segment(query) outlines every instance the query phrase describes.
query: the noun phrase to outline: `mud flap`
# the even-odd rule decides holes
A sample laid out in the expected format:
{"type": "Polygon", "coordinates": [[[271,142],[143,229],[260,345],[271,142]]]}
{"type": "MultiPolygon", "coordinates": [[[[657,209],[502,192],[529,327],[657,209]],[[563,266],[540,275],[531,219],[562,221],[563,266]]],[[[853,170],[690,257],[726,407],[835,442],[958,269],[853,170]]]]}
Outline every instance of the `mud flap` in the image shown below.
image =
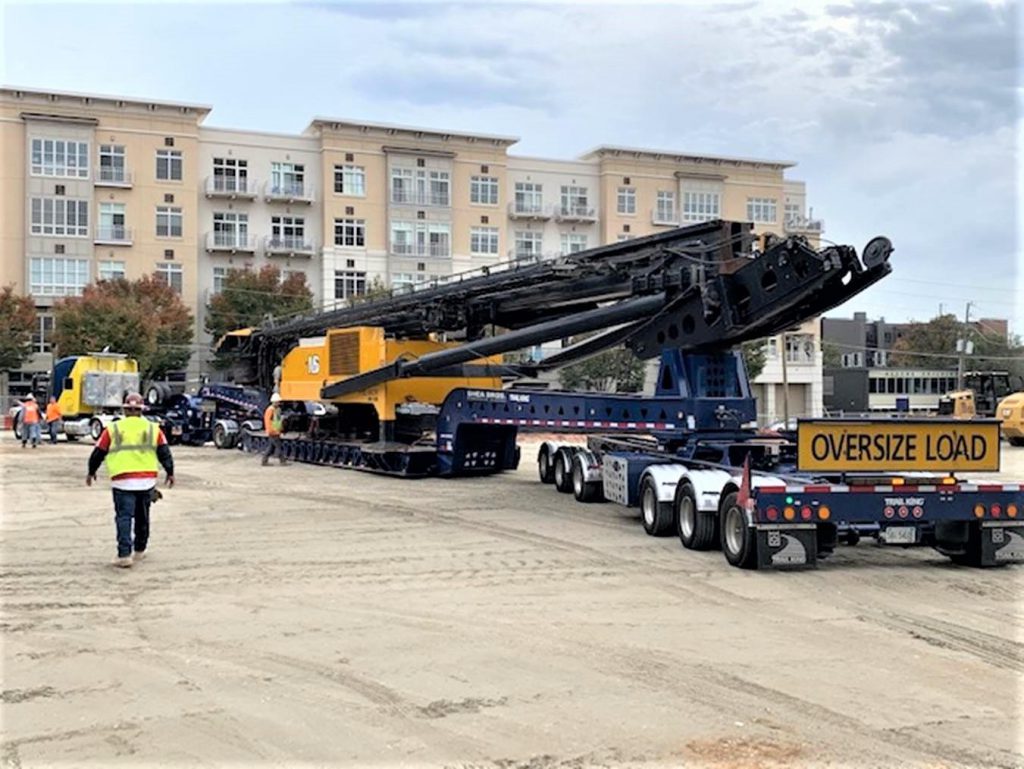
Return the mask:
{"type": "Polygon", "coordinates": [[[992,522],[984,522],[981,529],[981,552],[980,565],[984,567],[1024,562],[1024,524],[1011,525],[992,522]]]}
{"type": "Polygon", "coordinates": [[[766,525],[758,526],[756,534],[757,538],[758,569],[779,569],[812,568],[816,567],[817,557],[817,533],[815,525],[798,525],[766,525]]]}

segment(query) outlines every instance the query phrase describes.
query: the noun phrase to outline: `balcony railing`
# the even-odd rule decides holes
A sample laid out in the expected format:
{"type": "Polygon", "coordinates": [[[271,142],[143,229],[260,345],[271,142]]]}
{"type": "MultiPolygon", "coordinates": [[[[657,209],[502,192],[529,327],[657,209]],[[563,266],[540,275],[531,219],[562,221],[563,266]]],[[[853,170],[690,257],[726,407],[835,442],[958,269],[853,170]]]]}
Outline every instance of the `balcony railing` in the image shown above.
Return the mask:
{"type": "Polygon", "coordinates": [[[555,207],[555,219],[562,221],[569,221],[586,222],[597,221],[596,209],[584,204],[575,204],[567,205],[563,204],[555,207]]]}
{"type": "Polygon", "coordinates": [[[123,167],[111,167],[99,166],[96,170],[94,184],[98,186],[125,187],[131,187],[133,184],[133,178],[131,173],[123,167]]]}
{"type": "Polygon", "coordinates": [[[673,208],[658,207],[652,210],[651,219],[653,225],[668,226],[678,226],[680,222],[680,214],[678,210],[673,208]]]}
{"type": "Polygon", "coordinates": [[[400,256],[410,256],[440,258],[451,258],[451,250],[449,245],[427,244],[392,243],[390,250],[392,254],[400,256]]]}
{"type": "Polygon", "coordinates": [[[214,175],[206,177],[205,184],[205,193],[206,197],[244,198],[256,198],[258,187],[256,180],[247,177],[225,176],[214,175]]]}
{"type": "Polygon", "coordinates": [[[314,199],[314,191],[311,185],[301,182],[280,182],[279,183],[269,182],[264,186],[264,196],[267,201],[297,202],[311,204],[314,199]]]}
{"type": "Polygon", "coordinates": [[[401,205],[431,207],[451,207],[450,196],[448,193],[432,193],[421,191],[396,189],[392,189],[391,194],[391,203],[395,205],[401,205]]]}
{"type": "Polygon", "coordinates": [[[822,220],[801,216],[790,216],[785,218],[783,225],[784,231],[788,233],[800,233],[804,232],[821,233],[824,228],[824,224],[822,220]]]}
{"type": "Polygon", "coordinates": [[[278,255],[284,254],[291,255],[312,256],[316,250],[314,244],[302,237],[290,236],[272,236],[264,238],[264,252],[269,255],[277,254],[278,255]]]}
{"type": "Polygon", "coordinates": [[[133,234],[131,229],[121,225],[101,225],[96,228],[94,240],[94,244],[109,245],[131,245],[133,240],[133,234]]]}
{"type": "Polygon", "coordinates": [[[508,215],[515,218],[550,219],[552,215],[551,207],[529,201],[515,201],[508,204],[508,215]]]}
{"type": "Polygon", "coordinates": [[[206,234],[206,251],[255,252],[256,248],[256,238],[247,235],[231,232],[214,231],[206,234]]]}

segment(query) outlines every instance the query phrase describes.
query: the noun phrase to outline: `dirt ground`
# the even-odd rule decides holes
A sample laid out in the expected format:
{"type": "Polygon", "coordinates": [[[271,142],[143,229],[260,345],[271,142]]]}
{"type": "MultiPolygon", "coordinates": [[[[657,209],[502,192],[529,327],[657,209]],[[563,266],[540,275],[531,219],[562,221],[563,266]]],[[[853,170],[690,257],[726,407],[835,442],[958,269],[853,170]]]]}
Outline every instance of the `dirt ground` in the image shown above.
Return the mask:
{"type": "MultiPolygon", "coordinates": [[[[981,571],[957,567],[929,549],[844,548],[813,572],[746,573],[727,566],[720,553],[685,552],[676,539],[653,539],[612,504],[583,506],[537,483],[528,447],[521,471],[487,479],[406,481],[301,465],[258,467],[258,459],[230,450],[176,448],[179,484],[154,509],[150,557],[131,570],[117,570],[109,483],[85,488],[86,444],[23,450],[6,433],[0,440],[2,479],[3,766],[371,766],[515,768],[618,766],[743,768],[1022,766],[1021,718],[1023,566],[981,571]]],[[[1005,474],[1024,479],[1024,450],[1005,449],[1005,474]]]]}

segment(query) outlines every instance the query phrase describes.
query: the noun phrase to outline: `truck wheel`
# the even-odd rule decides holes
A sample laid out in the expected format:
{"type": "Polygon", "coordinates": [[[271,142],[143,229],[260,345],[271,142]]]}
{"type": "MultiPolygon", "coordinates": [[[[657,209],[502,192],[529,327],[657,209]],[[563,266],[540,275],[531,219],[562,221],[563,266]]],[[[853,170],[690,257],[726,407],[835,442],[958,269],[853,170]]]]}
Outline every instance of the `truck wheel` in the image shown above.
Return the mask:
{"type": "Polygon", "coordinates": [[[1024,437],[1012,437],[1008,439],[1010,445],[1017,447],[1024,447],[1024,437]]]}
{"type": "Polygon", "coordinates": [[[583,457],[580,453],[573,458],[572,469],[572,488],[574,496],[577,501],[585,503],[603,500],[601,484],[595,481],[586,481],[583,457]]]}
{"type": "Polygon", "coordinates": [[[550,484],[554,483],[554,469],[548,449],[544,446],[541,450],[538,456],[538,473],[540,482],[544,484],[550,484]]]}
{"type": "Polygon", "coordinates": [[[66,439],[69,442],[76,442],[79,440],[80,436],[71,434],[65,433],[66,439]]]}
{"type": "Polygon", "coordinates": [[[154,407],[161,405],[168,396],[169,392],[166,386],[161,384],[153,384],[148,387],[145,394],[145,399],[147,404],[154,407]]]}
{"type": "Polygon", "coordinates": [[[562,493],[570,493],[572,490],[572,485],[571,472],[567,466],[571,460],[571,456],[566,449],[559,449],[554,456],[553,460],[554,468],[554,484],[557,490],[562,493]]]}
{"type": "Polygon", "coordinates": [[[20,419],[16,417],[14,421],[13,427],[13,431],[15,439],[19,441],[22,440],[23,431],[23,427],[22,423],[20,419]]]}
{"type": "Polygon", "coordinates": [[[954,564],[972,567],[980,567],[982,559],[981,530],[980,524],[976,522],[969,522],[967,525],[967,541],[963,548],[963,553],[951,553],[947,555],[954,564]]]}
{"type": "Polygon", "coordinates": [[[756,534],[754,529],[748,526],[746,514],[739,504],[737,492],[732,492],[725,497],[720,509],[720,534],[721,546],[727,560],[731,565],[746,569],[755,568],[757,559],[756,534]]]}
{"type": "Polygon", "coordinates": [[[216,424],[213,430],[212,441],[217,449],[225,449],[230,448],[231,444],[226,428],[223,424],[216,424]]]}
{"type": "Polygon", "coordinates": [[[95,418],[90,421],[90,435],[94,441],[98,441],[102,434],[104,428],[102,422],[98,419],[95,418]]]}
{"type": "Polygon", "coordinates": [[[659,502],[655,482],[650,476],[646,476],[641,484],[640,495],[641,520],[645,531],[649,536],[663,537],[671,534],[674,524],[671,505],[659,502]]]}
{"type": "Polygon", "coordinates": [[[677,532],[683,546],[688,549],[697,550],[708,550],[713,548],[717,542],[715,527],[715,515],[699,511],[695,491],[691,483],[683,480],[677,487],[674,502],[675,516],[677,524],[677,532]]]}

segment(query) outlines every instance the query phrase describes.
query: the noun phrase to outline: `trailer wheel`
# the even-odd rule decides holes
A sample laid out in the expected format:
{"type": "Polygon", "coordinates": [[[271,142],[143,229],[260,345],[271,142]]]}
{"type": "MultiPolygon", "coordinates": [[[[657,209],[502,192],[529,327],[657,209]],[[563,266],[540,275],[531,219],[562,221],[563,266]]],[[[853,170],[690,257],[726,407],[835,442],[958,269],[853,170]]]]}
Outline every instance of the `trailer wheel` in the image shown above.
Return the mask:
{"type": "Polygon", "coordinates": [[[572,490],[572,484],[571,471],[569,467],[571,460],[571,455],[567,449],[558,449],[554,457],[554,484],[557,490],[561,493],[570,493],[572,490]]]}
{"type": "Polygon", "coordinates": [[[640,489],[640,499],[641,519],[645,531],[649,536],[663,537],[671,534],[674,524],[671,504],[662,504],[658,499],[655,481],[649,476],[645,476],[640,489]]]}
{"type": "Polygon", "coordinates": [[[15,439],[19,441],[22,440],[23,432],[23,426],[21,421],[20,414],[15,417],[13,425],[13,431],[15,439]]]}
{"type": "Polygon", "coordinates": [[[538,473],[540,482],[544,484],[550,484],[554,483],[554,467],[547,447],[543,447],[540,451],[537,462],[538,464],[538,473]]]}
{"type": "Polygon", "coordinates": [[[231,448],[234,444],[238,433],[229,433],[224,424],[216,424],[213,430],[212,441],[217,449],[226,449],[231,448]]]}
{"type": "Polygon", "coordinates": [[[601,484],[595,481],[586,481],[584,462],[582,454],[578,454],[573,458],[572,469],[572,488],[574,496],[577,501],[585,503],[603,500],[601,484]]]}
{"type": "Polygon", "coordinates": [[[683,481],[677,487],[674,500],[675,515],[678,535],[683,546],[688,549],[697,550],[708,550],[713,548],[717,542],[715,524],[715,515],[699,511],[696,494],[692,484],[688,481],[683,481]]]}
{"type": "Polygon", "coordinates": [[[1024,447],[1024,437],[1012,437],[1008,439],[1010,445],[1017,447],[1024,447]]]}
{"type": "Polygon", "coordinates": [[[720,525],[721,537],[721,546],[727,560],[731,565],[746,569],[755,568],[757,559],[756,531],[747,525],[747,517],[745,512],[738,503],[738,496],[736,492],[732,492],[725,497],[720,509],[721,521],[720,525]]]}
{"type": "Polygon", "coordinates": [[[959,565],[973,567],[980,567],[982,562],[982,534],[980,525],[976,522],[969,522],[967,525],[967,540],[963,548],[963,552],[957,553],[949,553],[948,556],[953,563],[959,565]]]}
{"type": "Polygon", "coordinates": [[[102,423],[99,419],[93,418],[90,422],[90,435],[94,441],[98,441],[102,434],[104,428],[102,423]]]}

